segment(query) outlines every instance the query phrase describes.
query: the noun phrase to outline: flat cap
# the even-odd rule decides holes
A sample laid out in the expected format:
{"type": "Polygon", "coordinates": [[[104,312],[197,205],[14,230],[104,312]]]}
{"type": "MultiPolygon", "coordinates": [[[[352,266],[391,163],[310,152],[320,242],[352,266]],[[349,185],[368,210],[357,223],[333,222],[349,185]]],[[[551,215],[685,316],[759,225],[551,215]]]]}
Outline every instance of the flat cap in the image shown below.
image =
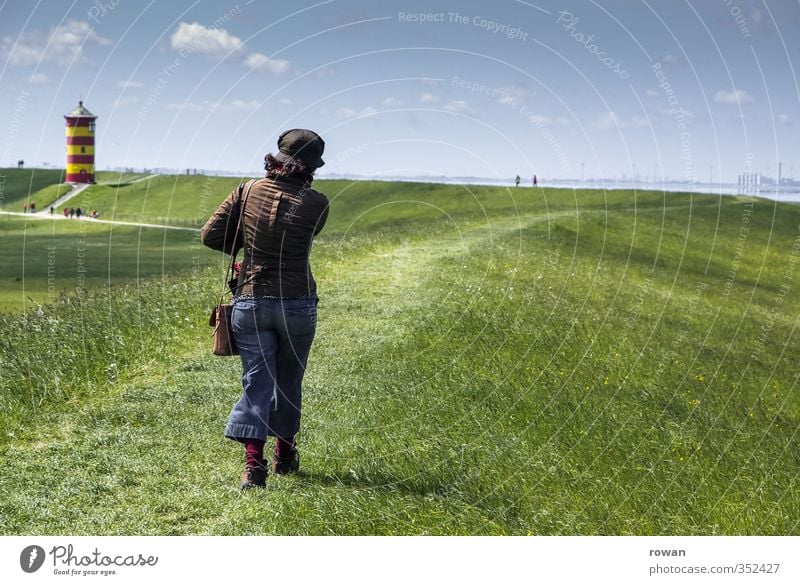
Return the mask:
{"type": "Polygon", "coordinates": [[[279,152],[275,158],[281,162],[288,163],[298,160],[310,167],[315,168],[322,167],[325,163],[321,157],[324,151],[325,144],[322,138],[316,133],[307,129],[291,129],[282,133],[278,139],[278,146],[279,152]]]}

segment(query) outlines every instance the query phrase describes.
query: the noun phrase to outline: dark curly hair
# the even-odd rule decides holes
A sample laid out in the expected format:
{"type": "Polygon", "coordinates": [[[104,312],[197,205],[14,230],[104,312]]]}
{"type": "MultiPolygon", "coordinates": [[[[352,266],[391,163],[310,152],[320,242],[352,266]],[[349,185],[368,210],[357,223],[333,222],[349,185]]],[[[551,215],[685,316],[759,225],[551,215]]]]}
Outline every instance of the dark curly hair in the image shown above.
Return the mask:
{"type": "Polygon", "coordinates": [[[302,161],[295,159],[291,162],[285,163],[276,159],[271,152],[264,157],[265,162],[264,167],[266,171],[266,177],[270,178],[283,177],[299,179],[305,182],[309,182],[313,180],[314,170],[306,166],[302,161]]]}

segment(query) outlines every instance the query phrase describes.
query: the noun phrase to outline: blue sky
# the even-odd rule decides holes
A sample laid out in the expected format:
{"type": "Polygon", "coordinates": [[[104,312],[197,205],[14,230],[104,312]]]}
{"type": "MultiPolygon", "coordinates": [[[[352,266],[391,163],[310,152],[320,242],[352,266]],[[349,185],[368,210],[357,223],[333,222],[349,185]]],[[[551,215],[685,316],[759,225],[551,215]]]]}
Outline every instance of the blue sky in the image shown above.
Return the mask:
{"type": "Polygon", "coordinates": [[[63,164],[63,117],[81,98],[97,116],[97,168],[124,166],[245,170],[256,175],[282,129],[312,127],[326,139],[326,165],[319,174],[529,176],[576,178],[666,175],[670,178],[733,181],[744,168],[775,174],[779,160],[784,162],[784,176],[800,175],[800,4],[797,0],[759,1],[602,0],[592,1],[365,1],[269,2],[258,0],[199,2],[0,0],[0,166],[11,165],[21,157],[30,165],[63,164]]]}

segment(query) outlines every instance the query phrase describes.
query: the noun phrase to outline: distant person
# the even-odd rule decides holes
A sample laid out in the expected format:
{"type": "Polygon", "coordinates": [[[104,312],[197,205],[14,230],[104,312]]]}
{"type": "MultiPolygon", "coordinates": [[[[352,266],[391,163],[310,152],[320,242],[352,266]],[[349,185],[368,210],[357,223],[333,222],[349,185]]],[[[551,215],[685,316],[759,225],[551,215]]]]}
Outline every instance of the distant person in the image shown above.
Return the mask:
{"type": "Polygon", "coordinates": [[[243,367],[243,394],[231,410],[224,433],[227,438],[243,443],[245,450],[245,468],[240,485],[241,490],[265,486],[268,471],[263,449],[269,436],[277,437],[270,470],[275,474],[293,473],[300,469],[295,437],[300,427],[303,376],[316,329],[318,296],[309,263],[312,240],[324,227],[328,214],[328,198],[311,188],[315,170],[323,165],[324,140],[311,130],[295,129],[284,132],[278,139],[278,153],[265,155],[265,177],[241,185],[229,195],[202,228],[201,239],[206,246],[235,256],[239,248],[245,250],[237,280],[232,283],[233,297],[232,329],[243,367]],[[234,238],[235,227],[240,220],[242,227],[240,238],[234,238]]]}
{"type": "Polygon", "coordinates": [[[518,187],[521,181],[521,178],[518,174],[515,179],[515,186],[518,187]]]}
{"type": "Polygon", "coordinates": [[[80,218],[82,214],[83,213],[81,208],[79,207],[75,209],[75,215],[77,219],[81,219],[80,218]]]}
{"type": "Polygon", "coordinates": [[[532,177],[532,183],[534,187],[536,187],[538,183],[537,176],[534,174],[532,177]]]}
{"type": "Polygon", "coordinates": [[[28,207],[28,206],[27,202],[24,202],[23,205],[23,213],[27,213],[28,207]]]}
{"type": "Polygon", "coordinates": [[[49,214],[52,216],[54,213],[54,206],[51,205],[49,209],[49,214]]]}
{"type": "Polygon", "coordinates": [[[31,202],[30,207],[30,211],[31,213],[35,213],[36,209],[36,205],[35,202],[31,202]]]}
{"type": "Polygon", "coordinates": [[[63,214],[65,218],[69,217],[70,216],[70,212],[69,208],[65,207],[63,210],[63,214]]]}
{"type": "Polygon", "coordinates": [[[75,213],[75,209],[71,207],[69,209],[69,217],[72,218],[74,217],[75,213]]]}

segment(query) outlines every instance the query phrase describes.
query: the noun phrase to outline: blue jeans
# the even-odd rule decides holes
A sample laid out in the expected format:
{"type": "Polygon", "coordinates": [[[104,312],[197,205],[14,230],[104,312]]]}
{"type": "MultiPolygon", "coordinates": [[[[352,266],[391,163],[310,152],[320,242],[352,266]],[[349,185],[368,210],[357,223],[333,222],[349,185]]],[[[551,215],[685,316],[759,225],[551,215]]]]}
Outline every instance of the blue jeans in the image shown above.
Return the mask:
{"type": "Polygon", "coordinates": [[[232,324],[234,337],[239,349],[243,367],[242,383],[244,392],[230,413],[224,436],[235,440],[252,439],[266,440],[267,436],[292,437],[299,431],[302,395],[302,382],[308,357],[315,333],[317,314],[317,299],[289,299],[243,298],[234,301],[232,324]]]}

